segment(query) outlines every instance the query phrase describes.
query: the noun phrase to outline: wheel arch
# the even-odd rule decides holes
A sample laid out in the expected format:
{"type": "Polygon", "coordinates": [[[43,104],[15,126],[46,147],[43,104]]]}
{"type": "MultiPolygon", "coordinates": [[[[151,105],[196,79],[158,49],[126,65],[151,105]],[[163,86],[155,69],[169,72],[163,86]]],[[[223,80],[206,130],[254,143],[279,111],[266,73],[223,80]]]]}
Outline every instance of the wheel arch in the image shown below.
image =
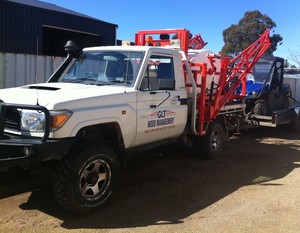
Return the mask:
{"type": "Polygon", "coordinates": [[[111,123],[107,123],[87,126],[79,130],[76,136],[79,140],[92,141],[96,143],[100,146],[102,146],[105,144],[110,146],[114,148],[115,149],[120,160],[122,165],[125,166],[125,161],[124,157],[125,147],[121,129],[118,123],[116,122],[109,122],[111,123]]]}

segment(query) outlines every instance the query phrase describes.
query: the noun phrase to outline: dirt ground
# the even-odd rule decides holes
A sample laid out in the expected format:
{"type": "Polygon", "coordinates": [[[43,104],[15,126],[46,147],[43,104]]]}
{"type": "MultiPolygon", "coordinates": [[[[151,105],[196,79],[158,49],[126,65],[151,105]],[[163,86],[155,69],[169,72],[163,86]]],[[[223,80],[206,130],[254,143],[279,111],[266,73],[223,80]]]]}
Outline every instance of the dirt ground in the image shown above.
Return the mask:
{"type": "Polygon", "coordinates": [[[226,143],[221,157],[217,159],[208,161],[199,159],[196,151],[188,153],[186,148],[176,145],[145,153],[130,160],[128,164],[128,168],[123,174],[120,189],[112,203],[93,215],[78,217],[65,213],[55,202],[51,194],[50,170],[45,167],[40,167],[27,174],[17,172],[0,173],[0,232],[64,232],[68,231],[79,232],[270,232],[300,232],[300,168],[300,134],[290,132],[288,129],[260,128],[233,137],[230,141],[226,143]]]}

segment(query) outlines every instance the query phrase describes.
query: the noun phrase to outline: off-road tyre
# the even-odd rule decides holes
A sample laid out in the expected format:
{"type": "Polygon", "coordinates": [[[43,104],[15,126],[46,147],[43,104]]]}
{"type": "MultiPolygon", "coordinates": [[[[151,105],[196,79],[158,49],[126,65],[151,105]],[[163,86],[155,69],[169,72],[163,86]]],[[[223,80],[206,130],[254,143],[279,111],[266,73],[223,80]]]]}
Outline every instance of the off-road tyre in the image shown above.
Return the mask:
{"type": "Polygon", "coordinates": [[[254,105],[253,112],[256,115],[261,115],[265,116],[268,115],[269,112],[268,107],[268,100],[266,99],[260,99],[256,101],[254,105]]]}
{"type": "Polygon", "coordinates": [[[200,151],[200,156],[204,159],[214,159],[220,156],[223,147],[224,139],[224,130],[222,125],[219,121],[215,121],[209,125],[208,129],[206,133],[203,137],[198,140],[197,147],[200,151]]]}
{"type": "Polygon", "coordinates": [[[83,143],[78,143],[70,152],[67,156],[65,156],[56,169],[53,176],[53,184],[52,188],[54,197],[58,204],[67,211],[73,214],[80,215],[92,213],[100,208],[110,200],[117,189],[120,177],[120,165],[117,154],[115,152],[110,146],[100,146],[95,143],[87,142],[83,143]]]}

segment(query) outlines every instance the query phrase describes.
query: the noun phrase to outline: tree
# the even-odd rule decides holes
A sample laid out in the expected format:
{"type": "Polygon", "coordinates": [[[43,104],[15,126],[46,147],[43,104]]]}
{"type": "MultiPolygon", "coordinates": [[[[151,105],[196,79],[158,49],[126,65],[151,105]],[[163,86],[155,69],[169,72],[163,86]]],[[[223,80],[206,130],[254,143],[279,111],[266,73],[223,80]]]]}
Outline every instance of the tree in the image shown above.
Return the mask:
{"type": "MultiPolygon", "coordinates": [[[[223,39],[225,44],[222,49],[222,55],[230,55],[235,56],[247,47],[256,40],[257,40],[262,33],[267,29],[271,30],[277,27],[275,23],[269,16],[261,14],[258,10],[253,11],[247,11],[242,19],[237,24],[233,24],[228,28],[223,31],[223,39]]],[[[270,47],[266,53],[271,56],[277,48],[277,44],[282,41],[282,37],[278,34],[273,34],[270,38],[272,43],[270,47]]]]}
{"type": "Polygon", "coordinates": [[[292,49],[289,50],[290,54],[290,58],[300,67],[300,50],[290,50],[292,49]]]}

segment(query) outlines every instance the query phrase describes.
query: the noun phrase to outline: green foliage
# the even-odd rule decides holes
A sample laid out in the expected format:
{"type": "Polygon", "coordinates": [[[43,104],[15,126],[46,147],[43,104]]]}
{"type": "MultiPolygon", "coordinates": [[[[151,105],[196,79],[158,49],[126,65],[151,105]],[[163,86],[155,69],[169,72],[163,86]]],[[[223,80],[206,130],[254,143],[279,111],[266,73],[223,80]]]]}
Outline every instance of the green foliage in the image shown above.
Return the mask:
{"type": "MultiPolygon", "coordinates": [[[[269,30],[275,29],[276,25],[269,16],[261,14],[258,10],[253,11],[247,11],[242,19],[237,24],[233,24],[228,28],[223,31],[223,39],[225,44],[222,49],[222,54],[224,55],[235,56],[247,47],[252,43],[259,38],[259,36],[267,29],[271,29],[269,30]]],[[[282,41],[282,37],[278,34],[274,34],[270,37],[272,44],[266,53],[271,56],[277,48],[277,44],[282,41]]]]}

